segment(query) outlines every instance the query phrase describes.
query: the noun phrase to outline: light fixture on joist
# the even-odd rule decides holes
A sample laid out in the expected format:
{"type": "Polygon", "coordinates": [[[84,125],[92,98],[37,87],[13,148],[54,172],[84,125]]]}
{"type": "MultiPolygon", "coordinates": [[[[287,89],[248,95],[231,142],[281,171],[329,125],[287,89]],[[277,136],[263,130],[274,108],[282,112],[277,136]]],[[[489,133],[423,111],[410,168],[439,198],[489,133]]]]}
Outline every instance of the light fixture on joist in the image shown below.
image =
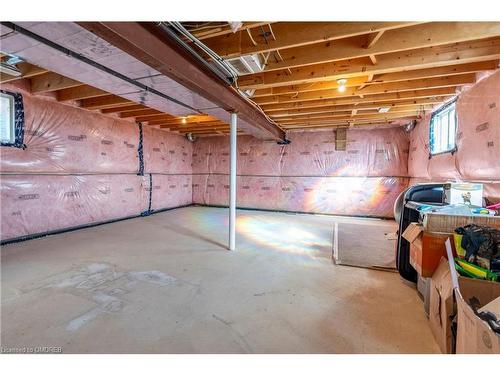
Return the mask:
{"type": "Polygon", "coordinates": [[[347,79],[338,79],[337,81],[338,87],[339,88],[337,88],[339,92],[345,92],[346,88],[347,79]]]}

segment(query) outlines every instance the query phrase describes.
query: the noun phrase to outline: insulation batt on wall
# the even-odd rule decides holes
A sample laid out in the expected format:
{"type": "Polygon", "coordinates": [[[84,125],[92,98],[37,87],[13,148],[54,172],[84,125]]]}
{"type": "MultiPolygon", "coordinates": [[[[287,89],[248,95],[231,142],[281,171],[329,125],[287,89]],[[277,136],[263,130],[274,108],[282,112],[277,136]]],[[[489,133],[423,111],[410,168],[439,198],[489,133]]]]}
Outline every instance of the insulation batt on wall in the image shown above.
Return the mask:
{"type": "Polygon", "coordinates": [[[192,200],[191,162],[192,146],[184,137],[144,126],[143,137],[144,163],[144,176],[138,175],[139,169],[138,147],[139,143],[139,127],[135,123],[58,103],[50,97],[34,97],[20,87],[12,85],[2,85],[2,89],[22,93],[25,113],[25,149],[6,147],[0,148],[1,196],[1,240],[6,240],[138,215],[151,210],[158,210],[191,204],[192,200]]]}
{"type": "MultiPolygon", "coordinates": [[[[394,202],[400,192],[406,188],[408,183],[407,165],[408,151],[408,138],[402,129],[389,128],[369,130],[348,130],[347,135],[347,151],[335,151],[335,139],[333,131],[327,132],[290,133],[291,145],[278,145],[274,142],[264,142],[249,136],[238,137],[238,161],[237,170],[238,206],[251,208],[331,214],[391,217],[394,202]]],[[[228,190],[229,146],[226,137],[207,137],[198,140],[194,145],[193,154],[193,203],[209,205],[228,205],[228,190]]]]}
{"type": "Polygon", "coordinates": [[[480,81],[468,90],[459,95],[456,104],[456,110],[458,122],[457,143],[457,152],[431,156],[429,160],[429,126],[431,114],[427,113],[410,134],[409,173],[412,178],[411,183],[431,181],[437,182],[446,180],[480,182],[484,183],[484,196],[497,203],[500,199],[500,72],[497,72],[480,81]]]}
{"type": "MultiPolygon", "coordinates": [[[[144,175],[139,175],[140,165],[138,156],[139,128],[135,123],[59,103],[49,96],[33,97],[20,85],[2,85],[2,89],[23,93],[25,114],[25,150],[8,147],[0,148],[1,196],[1,239],[5,240],[136,215],[146,212],[190,204],[228,205],[229,142],[227,137],[202,137],[193,144],[181,136],[145,126],[142,133],[144,175]]],[[[498,148],[500,144],[500,71],[481,81],[459,96],[457,103],[458,129],[457,152],[429,157],[428,147],[430,114],[425,115],[409,136],[401,128],[367,129],[351,129],[347,131],[347,146],[345,151],[335,151],[335,131],[289,133],[290,145],[280,145],[247,136],[238,136],[238,207],[329,214],[392,217],[392,207],[396,198],[408,185],[422,181],[464,180],[484,183],[484,195],[497,203],[500,199],[500,168],[498,148]]]]}

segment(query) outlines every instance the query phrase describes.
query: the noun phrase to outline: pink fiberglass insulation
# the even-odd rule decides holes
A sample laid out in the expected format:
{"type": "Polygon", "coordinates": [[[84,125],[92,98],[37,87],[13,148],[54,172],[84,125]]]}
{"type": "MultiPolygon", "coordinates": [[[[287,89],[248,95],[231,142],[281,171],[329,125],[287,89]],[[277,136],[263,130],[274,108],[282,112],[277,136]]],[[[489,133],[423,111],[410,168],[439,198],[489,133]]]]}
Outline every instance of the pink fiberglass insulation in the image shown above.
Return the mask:
{"type": "Polygon", "coordinates": [[[132,122],[56,102],[51,95],[36,97],[29,94],[22,85],[2,85],[3,90],[22,93],[25,114],[24,135],[25,149],[10,147],[1,147],[0,180],[1,208],[1,241],[138,215],[142,213],[185,205],[192,203],[191,168],[192,144],[183,137],[157,129],[143,127],[143,148],[144,176],[137,176],[140,169],[138,148],[140,141],[139,126],[132,122]],[[154,186],[150,190],[150,180],[154,186]]]}
{"type": "Polygon", "coordinates": [[[457,141],[457,151],[433,156],[429,159],[429,126],[431,114],[427,113],[410,134],[410,149],[408,167],[412,182],[437,181],[466,181],[481,182],[485,184],[484,195],[491,200],[496,202],[500,201],[500,72],[497,72],[482,80],[468,90],[459,95],[456,104],[456,110],[458,122],[457,141]]]}
{"type": "MultiPolygon", "coordinates": [[[[276,210],[346,215],[391,217],[393,204],[399,193],[407,187],[408,180],[407,171],[408,139],[403,129],[347,130],[347,151],[335,151],[334,132],[314,132],[290,133],[291,145],[279,145],[274,142],[264,142],[248,136],[238,137],[238,182],[237,205],[241,207],[276,210]]],[[[217,205],[228,205],[228,190],[229,146],[227,137],[205,137],[195,142],[193,152],[193,202],[198,204],[217,205]]]]}
{"type": "MultiPolygon", "coordinates": [[[[273,210],[341,215],[360,216],[393,217],[393,204],[397,197],[408,185],[408,178],[404,177],[284,177],[268,176],[264,177],[250,176],[238,176],[237,181],[237,207],[273,210]]],[[[229,179],[227,175],[204,174],[193,176],[193,202],[199,204],[228,206],[229,179]]]]}
{"type": "Polygon", "coordinates": [[[144,125],[143,128],[144,168],[145,173],[183,174],[192,174],[192,143],[188,141],[184,137],[144,125]]]}
{"type": "Polygon", "coordinates": [[[96,223],[131,216],[136,216],[147,209],[149,180],[144,176],[130,175],[3,175],[1,179],[1,236],[2,240],[79,226],[91,223],[96,223]]]}
{"type": "Polygon", "coordinates": [[[138,173],[138,126],[130,122],[106,116],[42,98],[32,96],[22,91],[25,117],[24,136],[25,149],[10,147],[0,147],[1,159],[0,167],[2,173],[138,173]]]}
{"type": "MultiPolygon", "coordinates": [[[[273,141],[266,142],[249,136],[238,136],[238,159],[237,174],[242,175],[296,176],[374,176],[379,177],[388,176],[407,177],[408,139],[403,130],[398,128],[369,130],[347,130],[347,151],[335,151],[335,134],[333,131],[289,133],[290,145],[279,145],[273,141]]],[[[202,137],[194,144],[193,155],[193,173],[228,173],[229,167],[229,146],[228,137],[202,137]]]]}
{"type": "Polygon", "coordinates": [[[180,175],[172,175],[152,174],[152,210],[158,210],[192,204],[192,174],[180,175]]]}

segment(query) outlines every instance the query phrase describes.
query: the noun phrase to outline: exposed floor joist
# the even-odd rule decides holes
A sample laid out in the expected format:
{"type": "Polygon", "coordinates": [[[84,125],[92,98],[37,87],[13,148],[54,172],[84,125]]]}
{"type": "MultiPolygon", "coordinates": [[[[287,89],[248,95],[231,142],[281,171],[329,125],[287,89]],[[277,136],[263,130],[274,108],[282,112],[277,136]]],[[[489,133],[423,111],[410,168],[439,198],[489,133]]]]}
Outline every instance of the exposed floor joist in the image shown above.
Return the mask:
{"type": "Polygon", "coordinates": [[[259,45],[254,45],[249,37],[242,32],[236,33],[214,38],[205,39],[204,43],[222,57],[235,57],[258,53],[263,53],[278,50],[345,38],[395,28],[417,24],[417,22],[284,22],[272,24],[273,33],[278,36],[275,40],[268,40],[267,43],[261,35],[258,28],[251,29],[252,39],[260,41],[259,45]]]}
{"type": "Polygon", "coordinates": [[[372,63],[376,64],[380,55],[443,45],[479,39],[494,37],[500,34],[500,22],[473,22],[469,23],[451,22],[437,22],[435,23],[424,24],[385,31],[382,36],[379,31],[380,38],[376,44],[372,44],[370,48],[365,48],[366,38],[362,36],[343,39],[332,42],[324,42],[296,48],[285,49],[279,52],[284,60],[276,62],[271,60],[266,66],[265,71],[278,70],[328,62],[366,57],[373,57],[372,63]]]}
{"type": "Polygon", "coordinates": [[[393,53],[379,56],[377,65],[372,65],[368,57],[350,60],[316,64],[292,69],[290,74],[280,71],[273,71],[258,73],[240,77],[238,84],[241,89],[258,89],[279,86],[336,80],[342,78],[349,78],[371,74],[382,74],[400,72],[406,70],[412,70],[432,68],[482,61],[494,60],[500,58],[500,37],[488,39],[420,49],[409,51],[393,53]]]}
{"type": "Polygon", "coordinates": [[[165,35],[159,27],[152,23],[124,22],[80,22],[79,25],[115,46],[121,50],[158,71],[208,100],[227,112],[237,112],[240,120],[240,127],[249,132],[264,139],[281,141],[285,139],[285,133],[262,113],[259,108],[252,105],[242,97],[236,90],[224,83],[212,73],[207,71],[206,67],[184,50],[170,38],[165,35]]]}
{"type": "MultiPolygon", "coordinates": [[[[441,103],[452,98],[462,87],[476,83],[476,73],[498,69],[500,54],[500,23],[489,22],[277,22],[254,21],[243,22],[235,33],[227,22],[189,22],[184,25],[217,53],[227,58],[257,54],[265,66],[264,71],[239,76],[238,89],[250,91],[252,100],[283,130],[322,129],[351,126],[384,126],[417,118],[441,103]],[[381,107],[388,113],[380,113],[381,107]]],[[[1,83],[27,79],[34,94],[52,94],[59,102],[70,102],[83,108],[179,133],[191,132],[202,135],[227,134],[228,124],[212,116],[196,116],[176,117],[23,62],[17,65],[21,73],[20,78],[0,74],[1,83]]],[[[134,29],[153,39],[155,47],[135,44],[129,52],[145,58],[158,68],[167,61],[156,52],[166,44],[158,30],[151,25],[134,25],[134,29]]],[[[129,31],[123,32],[124,24],[100,24],[100,33],[113,33],[118,44],[141,39],[129,31]]],[[[196,85],[195,78],[186,74],[187,85],[196,85]]]]}
{"type": "Polygon", "coordinates": [[[10,77],[5,83],[15,83],[15,81],[25,80],[31,93],[35,95],[42,94],[51,94],[60,102],[73,102],[82,108],[125,119],[137,121],[143,121],[146,126],[152,126],[182,134],[189,132],[196,134],[219,134],[229,129],[229,125],[211,116],[196,116],[178,117],[149,108],[145,106],[114,95],[107,92],[68,78],[53,72],[49,72],[28,63],[24,62],[19,64],[24,73],[17,77],[10,77]]]}

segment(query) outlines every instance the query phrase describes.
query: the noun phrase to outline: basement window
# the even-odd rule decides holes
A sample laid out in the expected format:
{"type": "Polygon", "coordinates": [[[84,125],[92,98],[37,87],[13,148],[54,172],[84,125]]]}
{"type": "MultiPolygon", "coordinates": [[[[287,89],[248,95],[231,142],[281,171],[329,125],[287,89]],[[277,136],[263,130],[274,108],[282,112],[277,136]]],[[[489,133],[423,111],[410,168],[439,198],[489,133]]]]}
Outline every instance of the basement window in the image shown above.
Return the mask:
{"type": "Polygon", "coordinates": [[[0,91],[0,131],[1,145],[4,146],[24,148],[23,140],[24,136],[24,115],[22,95],[1,90],[0,91]]]}
{"type": "Polygon", "coordinates": [[[449,152],[453,153],[456,149],[457,117],[456,119],[455,101],[454,101],[447,104],[432,114],[430,122],[430,140],[429,144],[430,150],[430,156],[449,152]]]}

